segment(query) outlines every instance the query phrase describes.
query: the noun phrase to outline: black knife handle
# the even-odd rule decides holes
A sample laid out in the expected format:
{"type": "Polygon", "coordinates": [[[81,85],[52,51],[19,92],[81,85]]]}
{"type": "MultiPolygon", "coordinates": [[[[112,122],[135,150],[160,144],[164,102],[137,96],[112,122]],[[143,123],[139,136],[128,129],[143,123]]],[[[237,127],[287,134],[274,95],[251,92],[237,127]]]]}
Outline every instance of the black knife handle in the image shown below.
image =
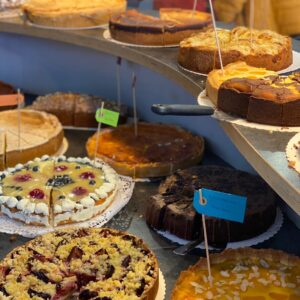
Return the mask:
{"type": "Polygon", "coordinates": [[[179,104],[153,104],[151,108],[154,113],[161,115],[167,115],[188,116],[206,116],[214,114],[214,109],[210,107],[206,106],[195,105],[179,104]]]}

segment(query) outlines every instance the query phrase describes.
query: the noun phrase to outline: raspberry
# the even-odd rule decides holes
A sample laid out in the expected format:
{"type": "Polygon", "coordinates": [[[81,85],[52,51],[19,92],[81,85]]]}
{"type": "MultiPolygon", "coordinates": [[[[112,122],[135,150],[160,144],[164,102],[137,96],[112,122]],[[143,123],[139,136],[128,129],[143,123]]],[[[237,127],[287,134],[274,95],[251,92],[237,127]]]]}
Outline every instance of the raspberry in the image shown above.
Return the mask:
{"type": "Polygon", "coordinates": [[[30,197],[34,198],[35,199],[43,199],[45,196],[44,192],[42,190],[38,189],[35,189],[33,190],[29,193],[30,197]]]}
{"type": "Polygon", "coordinates": [[[87,190],[85,188],[79,187],[77,187],[73,189],[72,192],[74,194],[77,196],[81,196],[87,193],[87,190]]]}
{"type": "Polygon", "coordinates": [[[94,179],[95,177],[94,173],[90,172],[85,172],[81,174],[80,177],[82,179],[94,179]]]}
{"type": "Polygon", "coordinates": [[[56,172],[60,172],[64,171],[68,169],[68,167],[64,165],[59,165],[61,166],[56,166],[55,169],[56,172]]]}
{"type": "Polygon", "coordinates": [[[14,177],[14,180],[18,182],[26,182],[32,179],[32,178],[30,174],[25,174],[23,175],[18,175],[14,177]]]}

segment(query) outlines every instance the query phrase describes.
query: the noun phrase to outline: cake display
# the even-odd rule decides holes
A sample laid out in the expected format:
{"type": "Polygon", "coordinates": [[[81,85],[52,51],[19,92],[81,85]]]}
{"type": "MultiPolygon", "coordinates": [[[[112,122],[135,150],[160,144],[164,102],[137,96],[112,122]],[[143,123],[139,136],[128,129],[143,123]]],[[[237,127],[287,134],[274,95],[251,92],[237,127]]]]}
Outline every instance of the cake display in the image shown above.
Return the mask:
{"type": "Polygon", "coordinates": [[[16,248],[0,262],[0,299],[7,300],[13,299],[18,300],[51,300],[75,299],[84,300],[90,299],[97,300],[136,300],[140,299],[147,300],[155,300],[159,284],[157,259],[153,253],[140,238],[127,233],[104,228],[98,229],[77,229],[58,231],[39,237],[22,246],[16,248]]]}
{"type": "Polygon", "coordinates": [[[201,216],[193,209],[193,198],[195,190],[202,188],[212,189],[218,191],[247,197],[247,205],[244,223],[239,223],[206,216],[206,224],[209,243],[225,243],[245,240],[256,236],[267,230],[274,222],[276,215],[276,195],[263,180],[253,175],[243,172],[220,166],[198,166],[183,170],[177,171],[162,182],[159,188],[159,194],[152,196],[148,202],[146,213],[146,220],[149,225],[157,230],[167,231],[174,235],[187,240],[201,239],[203,232],[201,222],[201,216]]]}
{"type": "Polygon", "coordinates": [[[67,158],[63,156],[56,158],[52,158],[48,156],[44,156],[41,158],[37,158],[23,165],[19,163],[16,167],[11,168],[0,174],[0,200],[1,212],[9,217],[23,222],[27,224],[44,226],[68,224],[87,220],[105,211],[111,204],[114,199],[118,186],[118,176],[114,170],[107,165],[100,162],[94,163],[87,158],[67,158]]]}
{"type": "Polygon", "coordinates": [[[134,124],[120,126],[114,129],[107,129],[100,132],[97,151],[96,151],[97,132],[88,140],[86,147],[87,151],[89,157],[94,157],[95,155],[108,163],[120,174],[139,178],[163,176],[171,174],[178,169],[194,165],[200,162],[202,158],[204,149],[204,142],[203,138],[195,136],[181,128],[169,125],[145,123],[138,123],[138,135],[135,136],[134,124]]]}
{"type": "Polygon", "coordinates": [[[109,26],[111,37],[119,41],[133,44],[150,45],[173,45],[178,43],[185,38],[196,32],[202,31],[211,25],[211,15],[207,13],[203,12],[174,8],[161,8],[159,18],[144,14],[134,10],[128,10],[118,15],[115,15],[110,19],[109,26]]]}
{"type": "Polygon", "coordinates": [[[58,1],[48,0],[27,0],[23,5],[24,12],[29,20],[33,23],[46,26],[71,28],[90,27],[108,23],[108,21],[112,15],[126,11],[126,0],[95,0],[91,1],[79,0],[62,0],[58,1]]]}
{"type": "Polygon", "coordinates": [[[2,133],[4,133],[6,137],[6,152],[1,155],[0,151],[0,162],[5,155],[6,167],[11,167],[19,163],[24,163],[38,156],[41,156],[45,154],[52,155],[56,154],[62,145],[64,134],[63,129],[61,124],[55,116],[47,113],[30,110],[9,110],[0,112],[0,126],[2,133]],[[20,139],[19,136],[19,120],[20,122],[20,139]]]}
{"type": "MultiPolygon", "coordinates": [[[[220,44],[222,60],[224,66],[235,61],[244,61],[249,65],[254,67],[265,68],[269,70],[278,71],[287,68],[293,61],[291,38],[279,34],[268,30],[255,30],[251,31],[244,27],[237,27],[231,30],[223,29],[217,29],[220,44]]],[[[207,31],[198,33],[190,37],[183,40],[180,44],[180,49],[178,59],[179,64],[185,68],[193,71],[207,74],[214,69],[220,69],[220,64],[214,30],[212,29],[207,31]]]]}
{"type": "Polygon", "coordinates": [[[238,116],[246,119],[250,122],[280,126],[300,126],[300,91],[299,72],[289,76],[270,76],[256,79],[246,78],[233,78],[226,81],[222,84],[219,90],[217,107],[224,112],[238,116]]]}
{"type": "Polygon", "coordinates": [[[283,252],[269,249],[267,250],[259,250],[248,248],[243,249],[227,250],[220,254],[215,254],[210,256],[211,266],[213,280],[213,284],[211,287],[208,279],[207,262],[205,258],[201,258],[198,263],[182,273],[176,283],[172,293],[171,300],[194,299],[241,299],[270,300],[274,299],[283,300],[296,300],[300,299],[300,258],[283,252]]]}
{"type": "Polygon", "coordinates": [[[127,118],[127,107],[124,105],[118,106],[116,102],[109,101],[100,97],[83,94],[57,92],[57,93],[50,94],[38,97],[29,108],[34,110],[43,111],[53,114],[59,119],[62,124],[66,126],[85,127],[97,127],[98,124],[95,118],[96,110],[100,107],[102,102],[104,102],[104,108],[115,111],[120,113],[119,123],[125,123],[127,118]]]}
{"type": "Polygon", "coordinates": [[[224,67],[224,71],[221,69],[215,69],[211,71],[208,75],[206,83],[206,92],[208,96],[215,106],[217,106],[218,96],[219,89],[223,82],[230,79],[235,78],[245,78],[256,79],[265,77],[270,76],[276,76],[277,74],[276,72],[267,70],[264,68],[258,68],[247,65],[246,63],[241,61],[237,61],[229,64],[224,67]]]}

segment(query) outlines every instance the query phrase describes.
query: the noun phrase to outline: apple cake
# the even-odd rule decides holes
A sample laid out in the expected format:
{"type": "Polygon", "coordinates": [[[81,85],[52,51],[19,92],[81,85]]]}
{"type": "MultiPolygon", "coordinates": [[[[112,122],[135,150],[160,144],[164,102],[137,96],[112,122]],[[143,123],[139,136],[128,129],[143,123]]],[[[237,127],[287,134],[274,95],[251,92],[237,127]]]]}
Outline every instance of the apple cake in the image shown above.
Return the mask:
{"type": "Polygon", "coordinates": [[[38,237],[24,245],[16,248],[5,257],[0,263],[0,300],[62,300],[67,299],[90,300],[155,300],[159,283],[158,263],[154,254],[140,238],[127,233],[104,228],[87,228],[58,231],[38,237]]]}
{"type": "Polygon", "coordinates": [[[223,244],[252,238],[264,232],[274,223],[276,215],[276,195],[268,185],[260,178],[250,174],[225,167],[219,166],[197,166],[185,170],[181,170],[176,172],[159,185],[158,194],[151,197],[148,202],[145,215],[146,221],[150,226],[157,230],[166,231],[183,239],[188,240],[203,239],[203,232],[201,222],[201,215],[196,212],[193,206],[193,199],[195,190],[202,188],[210,189],[226,193],[234,194],[247,197],[247,205],[244,223],[234,222],[207,216],[206,219],[207,233],[209,242],[213,244],[223,244]]]}
{"type": "Polygon", "coordinates": [[[229,79],[236,78],[247,78],[254,79],[261,78],[269,76],[275,76],[278,74],[274,71],[270,71],[263,68],[258,68],[247,65],[244,61],[239,61],[237,62],[231,63],[225,66],[223,71],[220,69],[215,69],[211,71],[208,75],[206,83],[206,92],[208,96],[215,106],[217,106],[218,96],[219,89],[222,83],[229,79]]]}
{"type": "Polygon", "coordinates": [[[19,163],[15,168],[10,168],[6,171],[0,174],[0,202],[1,212],[9,217],[23,222],[27,224],[46,226],[55,226],[83,221],[87,220],[105,211],[111,204],[114,200],[118,185],[118,176],[114,170],[106,164],[99,162],[93,162],[86,158],[77,158],[61,156],[56,158],[52,158],[48,156],[44,156],[41,158],[37,158],[23,165],[19,163]]]}
{"type": "Polygon", "coordinates": [[[217,108],[223,111],[246,119],[250,122],[279,126],[300,126],[300,73],[296,73],[289,76],[269,76],[255,79],[247,78],[232,78],[222,83],[219,90],[217,108]]]}
{"type": "Polygon", "coordinates": [[[48,0],[27,0],[23,5],[23,10],[28,19],[33,23],[45,26],[71,28],[90,27],[108,23],[111,16],[126,11],[126,0],[91,0],[87,1],[83,0],[62,0],[58,1],[48,0]]]}
{"type": "Polygon", "coordinates": [[[229,299],[233,300],[237,299],[246,300],[300,300],[300,258],[277,250],[268,249],[264,250],[259,250],[248,248],[234,250],[227,250],[220,254],[214,254],[210,256],[213,285],[211,287],[209,282],[206,258],[201,258],[198,263],[181,273],[172,292],[171,300],[196,299],[229,299]]]}
{"type": "Polygon", "coordinates": [[[165,176],[171,174],[177,169],[184,168],[194,165],[200,162],[203,156],[204,148],[204,141],[202,137],[195,136],[188,132],[180,128],[171,125],[143,123],[138,123],[138,135],[135,136],[134,124],[126,125],[122,125],[114,129],[106,129],[100,132],[97,151],[95,152],[97,136],[96,132],[87,142],[86,148],[89,157],[94,157],[95,155],[110,164],[119,174],[131,176],[135,178],[143,178],[165,176]]]}
{"type": "MultiPolygon", "coordinates": [[[[223,65],[225,66],[230,63],[237,61],[245,61],[249,66],[260,67],[275,71],[283,70],[292,64],[293,57],[292,52],[292,43],[290,38],[268,30],[252,30],[242,27],[237,27],[231,30],[223,29],[217,29],[221,50],[223,65]],[[251,34],[252,36],[252,44],[251,41],[251,34]]],[[[214,29],[211,29],[207,31],[198,33],[190,37],[183,40],[180,44],[180,49],[178,59],[180,65],[188,69],[193,71],[207,74],[214,69],[220,69],[220,64],[214,29]]]]}
{"type": "Polygon", "coordinates": [[[116,40],[132,44],[151,45],[175,45],[185,38],[196,32],[202,31],[211,25],[211,15],[207,13],[203,12],[174,8],[161,8],[159,18],[141,13],[136,10],[128,10],[118,15],[114,15],[110,20],[109,25],[110,35],[116,40]]]}
{"type": "Polygon", "coordinates": [[[9,110],[0,112],[0,127],[6,138],[6,151],[4,152],[0,150],[0,161],[6,161],[6,167],[12,167],[19,163],[24,163],[39,156],[46,155],[53,155],[57,153],[61,147],[64,138],[64,134],[62,126],[58,119],[53,115],[43,112],[22,109],[20,110],[9,110]],[[18,122],[20,116],[20,140],[19,137],[19,131],[18,122]]]}

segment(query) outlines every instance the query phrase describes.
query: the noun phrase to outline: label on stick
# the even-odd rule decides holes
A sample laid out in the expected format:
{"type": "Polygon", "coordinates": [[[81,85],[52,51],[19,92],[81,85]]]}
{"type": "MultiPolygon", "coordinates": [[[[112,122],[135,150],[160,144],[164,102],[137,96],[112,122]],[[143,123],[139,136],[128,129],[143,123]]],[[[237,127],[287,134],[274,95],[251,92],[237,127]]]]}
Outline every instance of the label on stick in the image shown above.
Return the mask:
{"type": "Polygon", "coordinates": [[[245,215],[247,200],[247,198],[242,196],[230,194],[202,188],[202,197],[203,203],[200,203],[200,191],[195,191],[193,203],[194,207],[198,213],[206,215],[212,217],[243,223],[245,215]]]}
{"type": "Polygon", "coordinates": [[[101,108],[100,108],[96,111],[96,115],[95,117],[97,121],[97,122],[108,125],[113,127],[117,127],[119,118],[119,113],[117,112],[105,109],[102,109],[102,116],[101,113],[101,108]]]}

